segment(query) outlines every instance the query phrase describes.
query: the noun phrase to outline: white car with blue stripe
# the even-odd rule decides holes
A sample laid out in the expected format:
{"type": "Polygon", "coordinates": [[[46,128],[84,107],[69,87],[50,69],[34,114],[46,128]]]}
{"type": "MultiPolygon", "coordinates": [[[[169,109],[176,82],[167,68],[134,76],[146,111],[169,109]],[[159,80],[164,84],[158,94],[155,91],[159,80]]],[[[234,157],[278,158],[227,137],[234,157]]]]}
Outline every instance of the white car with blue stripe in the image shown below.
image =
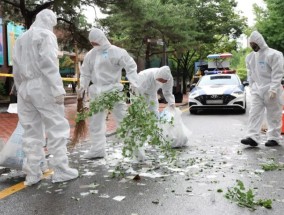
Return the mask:
{"type": "Polygon", "coordinates": [[[235,74],[215,74],[211,75],[207,75],[203,76],[189,94],[189,107],[190,113],[195,114],[200,110],[221,109],[233,109],[238,110],[242,113],[246,113],[246,96],[245,85],[241,83],[240,78],[235,74]]]}

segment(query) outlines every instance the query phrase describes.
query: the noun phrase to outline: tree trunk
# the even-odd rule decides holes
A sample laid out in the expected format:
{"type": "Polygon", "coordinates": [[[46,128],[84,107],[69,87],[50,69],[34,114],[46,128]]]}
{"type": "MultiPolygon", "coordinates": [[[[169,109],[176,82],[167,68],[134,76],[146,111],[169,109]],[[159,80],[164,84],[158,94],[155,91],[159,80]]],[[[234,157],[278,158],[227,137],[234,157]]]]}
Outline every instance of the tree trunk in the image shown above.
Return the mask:
{"type": "Polygon", "coordinates": [[[33,20],[34,16],[30,13],[26,13],[25,20],[25,25],[26,29],[29,29],[33,22],[33,20]]]}
{"type": "Polygon", "coordinates": [[[146,51],[145,55],[146,53],[145,60],[145,65],[146,63],[145,68],[146,69],[150,68],[151,64],[150,66],[150,42],[147,42],[146,40],[146,51]]]}
{"type": "Polygon", "coordinates": [[[177,81],[176,92],[179,93],[181,91],[180,86],[180,71],[181,63],[181,59],[178,59],[177,70],[177,75],[176,79],[177,81]]]}

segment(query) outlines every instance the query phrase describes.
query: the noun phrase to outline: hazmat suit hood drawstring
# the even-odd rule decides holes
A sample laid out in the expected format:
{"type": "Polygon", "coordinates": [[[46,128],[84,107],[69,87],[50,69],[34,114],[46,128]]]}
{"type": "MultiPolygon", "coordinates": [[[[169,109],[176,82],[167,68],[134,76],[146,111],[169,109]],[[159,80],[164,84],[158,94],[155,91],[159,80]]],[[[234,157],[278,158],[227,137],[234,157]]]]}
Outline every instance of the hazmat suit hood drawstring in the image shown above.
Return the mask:
{"type": "Polygon", "coordinates": [[[164,66],[162,67],[158,70],[154,76],[155,79],[161,78],[165,80],[170,80],[171,76],[171,72],[169,67],[168,66],[164,66]]]}
{"type": "Polygon", "coordinates": [[[90,42],[94,42],[100,45],[98,49],[100,49],[104,50],[110,47],[111,45],[109,41],[106,37],[102,30],[101,30],[97,28],[94,28],[90,31],[89,36],[89,40],[90,42]]]}
{"type": "Polygon", "coordinates": [[[268,46],[265,41],[262,35],[257,31],[253,31],[250,36],[249,38],[249,42],[253,42],[257,44],[259,46],[260,50],[263,50],[264,48],[268,48],[268,46]]]}
{"type": "Polygon", "coordinates": [[[48,9],[44,9],[36,15],[36,17],[35,21],[32,25],[31,28],[35,28],[34,27],[47,29],[53,32],[53,27],[57,25],[57,18],[53,11],[52,11],[48,9]]]}

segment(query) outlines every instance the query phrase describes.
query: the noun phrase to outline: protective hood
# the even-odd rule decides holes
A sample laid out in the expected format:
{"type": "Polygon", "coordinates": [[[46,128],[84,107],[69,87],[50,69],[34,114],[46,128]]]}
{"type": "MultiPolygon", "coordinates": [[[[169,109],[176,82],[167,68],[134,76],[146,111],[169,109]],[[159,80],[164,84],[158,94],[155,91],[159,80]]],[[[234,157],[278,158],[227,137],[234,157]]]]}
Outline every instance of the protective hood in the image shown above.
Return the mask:
{"type": "Polygon", "coordinates": [[[45,10],[40,11],[36,16],[35,22],[33,23],[31,27],[35,27],[47,29],[51,31],[53,31],[53,27],[57,25],[57,18],[55,14],[52,10],[47,9],[43,9],[45,10]]]}
{"type": "Polygon", "coordinates": [[[100,48],[103,49],[109,48],[111,45],[107,38],[103,32],[103,31],[97,28],[94,28],[90,31],[89,36],[89,40],[90,42],[94,42],[100,45],[100,48]]]}
{"type": "Polygon", "coordinates": [[[264,48],[268,47],[268,46],[265,41],[262,35],[257,31],[253,31],[250,36],[249,38],[249,42],[253,42],[257,44],[258,45],[260,49],[264,49],[264,48]]]}
{"type": "Polygon", "coordinates": [[[170,80],[171,76],[171,72],[169,67],[168,66],[164,66],[160,68],[159,69],[155,74],[154,77],[156,79],[161,78],[165,80],[170,80]]]}

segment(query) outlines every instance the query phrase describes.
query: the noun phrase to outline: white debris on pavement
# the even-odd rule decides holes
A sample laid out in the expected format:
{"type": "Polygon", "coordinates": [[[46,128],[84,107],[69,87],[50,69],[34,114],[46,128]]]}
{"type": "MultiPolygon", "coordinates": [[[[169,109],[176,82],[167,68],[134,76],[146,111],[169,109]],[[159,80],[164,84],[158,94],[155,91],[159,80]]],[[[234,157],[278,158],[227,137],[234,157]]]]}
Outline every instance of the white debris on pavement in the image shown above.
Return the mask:
{"type": "Polygon", "coordinates": [[[93,176],[97,174],[94,172],[88,172],[90,171],[87,172],[81,175],[84,176],[93,176]]]}
{"type": "Polygon", "coordinates": [[[79,194],[82,196],[86,196],[90,194],[90,192],[83,192],[79,194]]]}
{"type": "Polygon", "coordinates": [[[124,197],[126,196],[117,196],[113,198],[113,200],[120,201],[121,201],[126,198],[124,197]]]}
{"type": "Polygon", "coordinates": [[[107,194],[102,194],[98,197],[103,198],[109,198],[111,197],[107,194]]]}
{"type": "Polygon", "coordinates": [[[80,185],[80,188],[95,188],[99,186],[99,184],[97,184],[91,183],[93,184],[85,185],[80,185]]]}

